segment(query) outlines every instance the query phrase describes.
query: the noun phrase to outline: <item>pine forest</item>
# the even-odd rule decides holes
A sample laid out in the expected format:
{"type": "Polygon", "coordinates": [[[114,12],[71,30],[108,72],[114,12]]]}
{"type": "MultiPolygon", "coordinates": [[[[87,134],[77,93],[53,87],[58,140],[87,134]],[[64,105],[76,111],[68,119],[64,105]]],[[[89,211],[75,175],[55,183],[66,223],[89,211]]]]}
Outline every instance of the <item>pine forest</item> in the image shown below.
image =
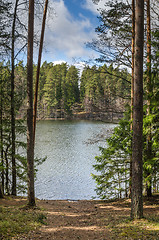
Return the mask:
{"type": "MultiPolygon", "coordinates": [[[[22,195],[27,195],[27,209],[36,209],[37,200],[35,196],[35,181],[38,170],[47,160],[47,156],[39,158],[35,156],[36,144],[36,123],[41,120],[62,121],[73,121],[100,122],[113,125],[113,129],[107,135],[103,135],[104,148],[97,146],[100,152],[91,166],[95,171],[89,174],[96,184],[95,192],[98,199],[105,200],[100,204],[108,204],[107,200],[126,199],[127,204],[130,198],[130,216],[131,220],[144,218],[144,197],[149,200],[158,195],[159,189],[159,4],[158,0],[129,0],[125,1],[115,0],[110,1],[106,0],[70,1],[58,0],[54,1],[42,0],[0,0],[0,202],[11,196],[15,197],[22,195]],[[83,53],[88,53],[86,49],[97,54],[90,61],[81,60],[73,63],[64,60],[56,61],[54,53],[58,51],[61,43],[61,51],[66,52],[63,48],[74,43],[78,45],[77,33],[77,25],[79,29],[79,39],[83,38],[83,53]],[[98,19],[98,26],[94,27],[92,35],[85,30],[92,27],[94,22],[88,21],[87,17],[92,17],[96,15],[98,19]],[[47,50],[46,40],[52,41],[51,61],[44,58],[47,50]],[[61,18],[67,18],[63,23],[68,25],[67,29],[62,24],[61,18]],[[48,34],[51,28],[55,31],[53,35],[48,34]],[[68,39],[61,37],[67,32],[68,39]],[[69,26],[74,26],[72,35],[69,26]],[[54,41],[59,34],[61,40],[54,41]],[[70,34],[73,41],[69,44],[70,34]],[[80,29],[84,29],[82,34],[80,37],[80,29]],[[53,25],[48,25],[51,20],[53,25]],[[73,4],[79,4],[79,8],[73,4]],[[56,25],[59,20],[58,29],[56,25]]],[[[8,224],[5,231],[0,234],[0,239],[32,239],[30,238],[16,238],[8,224]]],[[[122,235],[127,238],[109,238],[112,239],[159,239],[144,236],[131,238],[128,231],[122,235]]],[[[107,239],[99,236],[99,231],[97,237],[88,238],[82,237],[71,239],[107,239]]],[[[0,228],[3,213],[7,210],[0,206],[0,228]]],[[[39,222],[43,224],[45,218],[42,213],[39,222]]],[[[57,239],[48,237],[35,239],[57,239]]],[[[158,230],[153,235],[159,237],[158,230]]],[[[60,215],[61,210],[54,210],[60,215]]],[[[153,219],[158,219],[157,212],[153,219]]],[[[93,205],[93,209],[99,208],[93,205]]],[[[120,228],[120,224],[114,223],[120,228]]],[[[105,221],[103,216],[100,220],[105,221]]],[[[64,217],[68,214],[62,213],[64,217]]],[[[92,230],[99,228],[95,226],[92,230]]],[[[96,201],[89,204],[96,204],[96,201]]],[[[58,239],[65,239],[60,236],[58,239]]]]}

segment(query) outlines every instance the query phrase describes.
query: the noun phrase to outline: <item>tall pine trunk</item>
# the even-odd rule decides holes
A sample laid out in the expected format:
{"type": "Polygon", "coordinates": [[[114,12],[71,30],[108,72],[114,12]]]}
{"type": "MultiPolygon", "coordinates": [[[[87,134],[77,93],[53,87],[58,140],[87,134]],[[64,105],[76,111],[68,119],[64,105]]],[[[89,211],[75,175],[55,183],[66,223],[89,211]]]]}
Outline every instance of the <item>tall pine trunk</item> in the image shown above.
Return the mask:
{"type": "Polygon", "coordinates": [[[9,192],[9,167],[8,156],[8,152],[10,145],[8,145],[4,153],[5,157],[5,181],[6,179],[5,184],[5,190],[7,195],[11,194],[9,192]]]}
{"type": "MultiPolygon", "coordinates": [[[[134,94],[134,60],[135,44],[135,0],[132,0],[132,71],[131,86],[131,122],[133,119],[133,110],[134,94]]],[[[132,123],[131,125],[131,131],[132,129],[132,123]]]]}
{"type": "Polygon", "coordinates": [[[136,0],[135,19],[135,51],[134,74],[134,96],[133,119],[133,129],[132,152],[132,182],[131,205],[131,218],[134,219],[143,218],[143,203],[142,190],[143,172],[142,153],[142,149],[143,121],[143,55],[144,33],[144,0],[136,0]]]}
{"type": "Polygon", "coordinates": [[[41,34],[40,45],[39,50],[38,61],[36,77],[35,92],[34,96],[34,100],[33,117],[33,123],[34,139],[34,145],[35,143],[35,136],[36,124],[37,112],[37,108],[38,94],[39,78],[40,70],[41,60],[43,45],[44,36],[45,26],[47,10],[48,4],[48,0],[46,0],[45,3],[43,18],[41,34]]]}
{"type": "MultiPolygon", "coordinates": [[[[150,0],[147,0],[147,115],[150,115],[151,113],[151,94],[152,90],[151,79],[151,33],[150,16],[150,0]]],[[[151,134],[151,125],[150,122],[148,127],[147,142],[147,160],[150,161],[152,157],[152,151],[151,134]]],[[[151,185],[152,183],[150,177],[146,184],[146,188],[147,196],[150,197],[152,196],[152,192],[151,185]]],[[[148,178],[150,176],[151,172],[147,170],[146,173],[148,178]]]]}
{"type": "MultiPolygon", "coordinates": [[[[133,115],[134,93],[134,58],[135,42],[135,0],[132,0],[132,69],[131,86],[131,116],[130,120],[131,120],[130,130],[132,131],[132,127],[133,115]]],[[[129,197],[131,197],[131,193],[132,181],[132,157],[130,160],[130,171],[129,188],[129,197]]]]}
{"type": "Polygon", "coordinates": [[[2,168],[1,173],[0,189],[0,198],[2,198],[4,193],[4,157],[3,142],[3,93],[2,84],[2,80],[0,77],[0,89],[1,87],[0,91],[1,89],[0,94],[0,140],[1,144],[0,146],[0,150],[1,154],[0,152],[1,161],[0,163],[2,168]]]}
{"type": "Polygon", "coordinates": [[[12,41],[11,58],[11,134],[11,141],[12,145],[11,149],[12,153],[12,195],[16,195],[16,168],[15,151],[15,105],[14,88],[14,84],[15,86],[14,79],[15,79],[14,74],[15,65],[14,61],[15,55],[14,53],[15,49],[14,45],[15,41],[15,29],[17,13],[17,8],[19,0],[16,0],[15,4],[13,20],[12,31],[12,41]]]}
{"type": "Polygon", "coordinates": [[[35,200],[34,181],[34,144],[33,125],[33,46],[34,26],[34,0],[29,0],[29,9],[28,28],[28,44],[27,63],[27,91],[28,99],[27,118],[27,153],[28,181],[28,205],[33,206],[35,205],[35,200]]]}

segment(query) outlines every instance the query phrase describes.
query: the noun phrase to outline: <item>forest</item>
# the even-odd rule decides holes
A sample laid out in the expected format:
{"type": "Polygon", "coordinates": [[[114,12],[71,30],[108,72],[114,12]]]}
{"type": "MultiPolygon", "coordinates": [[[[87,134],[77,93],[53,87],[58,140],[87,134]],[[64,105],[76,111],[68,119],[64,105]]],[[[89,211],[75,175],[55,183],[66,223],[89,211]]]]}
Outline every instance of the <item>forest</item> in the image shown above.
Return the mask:
{"type": "MultiPolygon", "coordinates": [[[[113,113],[117,120],[123,116],[124,108],[130,101],[130,82],[131,77],[129,73],[125,70],[120,71],[118,68],[113,68],[112,64],[108,67],[104,65],[100,67],[92,66],[94,67],[85,66],[81,73],[79,73],[79,69],[74,66],[70,66],[66,63],[54,65],[51,63],[44,62],[40,68],[38,104],[37,115],[38,119],[66,119],[70,118],[93,119],[112,121],[111,117],[113,113]]],[[[17,110],[17,117],[22,119],[25,115],[27,98],[26,91],[27,82],[26,75],[26,68],[21,61],[15,68],[15,93],[17,98],[16,102],[18,103],[17,110]]],[[[34,70],[33,81],[35,87],[35,75],[37,67],[34,65],[34,70]]],[[[6,99],[5,94],[3,99],[6,99]]]]}
{"type": "MultiPolygon", "coordinates": [[[[76,66],[63,63],[54,65],[53,63],[41,62],[45,24],[48,1],[34,0],[25,1],[17,0],[13,2],[1,0],[0,5],[0,155],[0,198],[9,195],[16,195],[27,191],[28,197],[28,207],[36,207],[34,180],[38,165],[43,163],[46,159],[35,159],[34,155],[36,124],[36,119],[89,119],[100,120],[108,122],[119,121],[118,125],[111,136],[106,140],[108,148],[100,148],[101,154],[96,157],[96,163],[93,168],[98,172],[92,175],[97,184],[96,192],[101,199],[118,198],[131,198],[131,219],[138,219],[143,218],[143,195],[150,197],[158,192],[159,182],[159,10],[158,0],[106,1],[105,8],[100,10],[100,25],[95,29],[99,36],[86,46],[101,54],[96,64],[85,65],[81,72],[76,66]],[[42,23],[41,35],[34,32],[34,17],[38,17],[42,23]],[[33,45],[38,42],[39,49],[38,64],[33,63],[33,45]],[[23,24],[21,17],[24,13],[28,15],[28,26],[23,24]],[[20,58],[23,51],[27,54],[27,65],[20,58]],[[20,140],[25,133],[27,137],[27,143],[20,140]],[[27,155],[20,154],[19,149],[25,149],[27,155]]],[[[99,0],[93,0],[94,4],[98,4],[99,0]]]]}

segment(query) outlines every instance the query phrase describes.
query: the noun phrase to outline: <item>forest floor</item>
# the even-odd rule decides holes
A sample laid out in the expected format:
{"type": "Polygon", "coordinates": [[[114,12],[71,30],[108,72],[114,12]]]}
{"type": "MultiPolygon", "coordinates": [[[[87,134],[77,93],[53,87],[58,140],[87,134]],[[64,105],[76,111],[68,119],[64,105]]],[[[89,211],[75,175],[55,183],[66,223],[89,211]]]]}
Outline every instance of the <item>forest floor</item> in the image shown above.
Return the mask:
{"type": "Polygon", "coordinates": [[[130,199],[125,199],[113,201],[87,200],[77,201],[53,200],[37,200],[37,208],[31,210],[26,208],[26,199],[21,197],[5,197],[5,199],[0,199],[0,239],[17,240],[30,240],[39,239],[48,240],[46,239],[55,240],[79,240],[77,239],[86,240],[104,240],[129,239],[144,240],[159,239],[159,195],[156,195],[149,200],[144,198],[144,219],[133,221],[130,220],[130,199]]]}

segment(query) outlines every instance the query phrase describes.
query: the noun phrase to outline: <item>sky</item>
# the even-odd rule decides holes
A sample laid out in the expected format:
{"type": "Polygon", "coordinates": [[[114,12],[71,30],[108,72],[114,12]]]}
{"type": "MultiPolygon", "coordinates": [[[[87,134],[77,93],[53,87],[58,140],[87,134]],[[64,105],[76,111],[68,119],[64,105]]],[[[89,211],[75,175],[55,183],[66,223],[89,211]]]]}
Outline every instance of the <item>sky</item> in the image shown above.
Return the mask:
{"type": "Polygon", "coordinates": [[[59,63],[65,61],[70,64],[74,64],[74,62],[85,61],[89,59],[98,57],[96,52],[86,47],[86,43],[89,42],[96,37],[95,28],[99,25],[99,21],[97,17],[100,13],[96,9],[103,7],[105,0],[100,0],[99,4],[95,5],[91,0],[50,0],[50,8],[47,15],[47,22],[45,32],[44,45],[44,49],[42,57],[42,62],[46,61],[49,62],[55,62],[59,63]]]}

